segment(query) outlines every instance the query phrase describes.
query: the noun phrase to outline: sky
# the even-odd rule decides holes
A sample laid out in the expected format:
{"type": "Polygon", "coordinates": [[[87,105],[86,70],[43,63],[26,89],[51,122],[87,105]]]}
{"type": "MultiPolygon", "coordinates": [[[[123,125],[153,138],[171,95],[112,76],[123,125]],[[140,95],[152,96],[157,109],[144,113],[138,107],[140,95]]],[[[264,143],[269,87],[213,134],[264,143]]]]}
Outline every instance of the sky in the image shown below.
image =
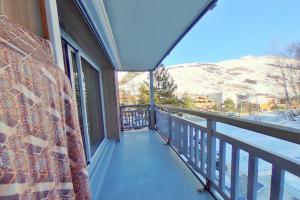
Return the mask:
{"type": "Polygon", "coordinates": [[[175,64],[197,62],[217,62],[225,60],[234,59],[249,55],[256,56],[269,55],[280,50],[285,48],[293,42],[300,41],[300,0],[219,0],[216,7],[205,15],[179,43],[164,60],[162,63],[167,66],[175,64]]]}

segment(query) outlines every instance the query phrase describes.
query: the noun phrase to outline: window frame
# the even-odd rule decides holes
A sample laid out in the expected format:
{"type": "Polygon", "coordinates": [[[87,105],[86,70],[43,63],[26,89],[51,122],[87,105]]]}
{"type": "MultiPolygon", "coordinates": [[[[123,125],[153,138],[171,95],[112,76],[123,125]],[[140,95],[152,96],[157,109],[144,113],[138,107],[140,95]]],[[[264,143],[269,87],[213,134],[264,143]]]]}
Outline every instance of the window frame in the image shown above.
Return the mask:
{"type": "Polygon", "coordinates": [[[85,51],[80,48],[77,43],[72,40],[72,38],[62,31],[61,38],[61,42],[66,43],[67,53],[67,62],[70,75],[70,80],[72,87],[73,93],[75,96],[75,89],[74,84],[75,86],[74,74],[72,66],[72,53],[74,53],[76,57],[76,62],[78,74],[79,84],[79,88],[81,105],[81,109],[83,121],[84,134],[84,139],[86,150],[85,154],[88,166],[96,156],[100,153],[101,147],[107,137],[107,131],[106,124],[104,100],[103,87],[103,80],[102,75],[101,66],[95,63],[85,52],[85,51]],[[91,152],[91,145],[89,135],[88,126],[87,111],[86,104],[83,92],[83,77],[82,64],[81,62],[83,58],[88,63],[98,72],[99,78],[99,83],[101,106],[102,110],[101,114],[102,114],[103,123],[104,139],[100,143],[92,156],[91,152]]]}

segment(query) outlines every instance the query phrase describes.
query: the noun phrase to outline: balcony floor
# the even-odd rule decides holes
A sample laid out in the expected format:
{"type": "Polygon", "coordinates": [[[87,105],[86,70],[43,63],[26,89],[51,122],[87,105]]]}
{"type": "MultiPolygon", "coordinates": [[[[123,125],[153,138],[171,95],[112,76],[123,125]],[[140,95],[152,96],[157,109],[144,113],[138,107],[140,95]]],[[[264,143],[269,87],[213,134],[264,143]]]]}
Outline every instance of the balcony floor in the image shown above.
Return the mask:
{"type": "Polygon", "coordinates": [[[169,146],[163,145],[165,142],[156,131],[144,130],[123,133],[121,137],[121,142],[116,145],[112,156],[110,165],[103,183],[100,193],[100,198],[106,200],[164,200],[204,200],[213,199],[208,192],[201,193],[197,192],[197,188],[203,187],[199,181],[183,162],[169,146]]]}

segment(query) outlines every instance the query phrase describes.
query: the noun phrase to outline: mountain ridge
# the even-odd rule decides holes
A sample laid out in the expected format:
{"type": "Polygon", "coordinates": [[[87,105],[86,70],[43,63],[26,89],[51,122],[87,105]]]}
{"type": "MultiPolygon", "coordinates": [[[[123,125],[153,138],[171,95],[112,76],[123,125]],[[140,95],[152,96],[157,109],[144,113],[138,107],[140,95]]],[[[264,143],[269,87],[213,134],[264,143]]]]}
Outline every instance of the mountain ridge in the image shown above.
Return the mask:
{"type": "MultiPolygon", "coordinates": [[[[281,77],[280,67],[278,62],[282,62],[282,57],[277,57],[272,55],[258,56],[251,56],[247,55],[237,59],[226,60],[218,62],[212,63],[199,62],[187,63],[166,66],[166,68],[173,78],[178,87],[176,93],[179,95],[186,93],[198,95],[205,95],[223,92],[230,92],[237,95],[239,94],[243,95],[247,94],[254,95],[262,94],[269,96],[284,97],[283,80],[281,77]]],[[[136,88],[147,79],[147,73],[142,73],[137,75],[131,80],[123,84],[134,84],[136,88]]],[[[284,58],[284,62],[287,64],[299,64],[299,61],[288,58],[284,58]]],[[[289,86],[288,90],[292,95],[293,93],[291,86],[289,86]]]]}

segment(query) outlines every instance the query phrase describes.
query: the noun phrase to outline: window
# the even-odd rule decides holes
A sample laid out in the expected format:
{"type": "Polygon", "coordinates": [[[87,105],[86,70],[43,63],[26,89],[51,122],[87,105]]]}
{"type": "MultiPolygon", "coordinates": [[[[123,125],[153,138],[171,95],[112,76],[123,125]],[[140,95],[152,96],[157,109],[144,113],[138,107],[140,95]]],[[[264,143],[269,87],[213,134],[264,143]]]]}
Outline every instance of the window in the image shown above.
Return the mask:
{"type": "Polygon", "coordinates": [[[63,47],[63,52],[65,68],[65,72],[68,77],[69,78],[76,98],[78,115],[81,133],[86,157],[88,163],[90,160],[90,158],[95,152],[101,143],[105,136],[104,132],[104,128],[102,106],[100,80],[100,72],[95,68],[85,59],[81,57],[79,53],[65,41],[63,39],[62,43],[63,47]]]}
{"type": "Polygon", "coordinates": [[[82,65],[83,77],[83,86],[85,102],[88,128],[90,144],[91,154],[93,155],[95,151],[101,142],[104,138],[103,118],[102,111],[102,107],[100,89],[100,79],[99,72],[90,65],[86,60],[82,58],[81,61],[82,65]]]}

